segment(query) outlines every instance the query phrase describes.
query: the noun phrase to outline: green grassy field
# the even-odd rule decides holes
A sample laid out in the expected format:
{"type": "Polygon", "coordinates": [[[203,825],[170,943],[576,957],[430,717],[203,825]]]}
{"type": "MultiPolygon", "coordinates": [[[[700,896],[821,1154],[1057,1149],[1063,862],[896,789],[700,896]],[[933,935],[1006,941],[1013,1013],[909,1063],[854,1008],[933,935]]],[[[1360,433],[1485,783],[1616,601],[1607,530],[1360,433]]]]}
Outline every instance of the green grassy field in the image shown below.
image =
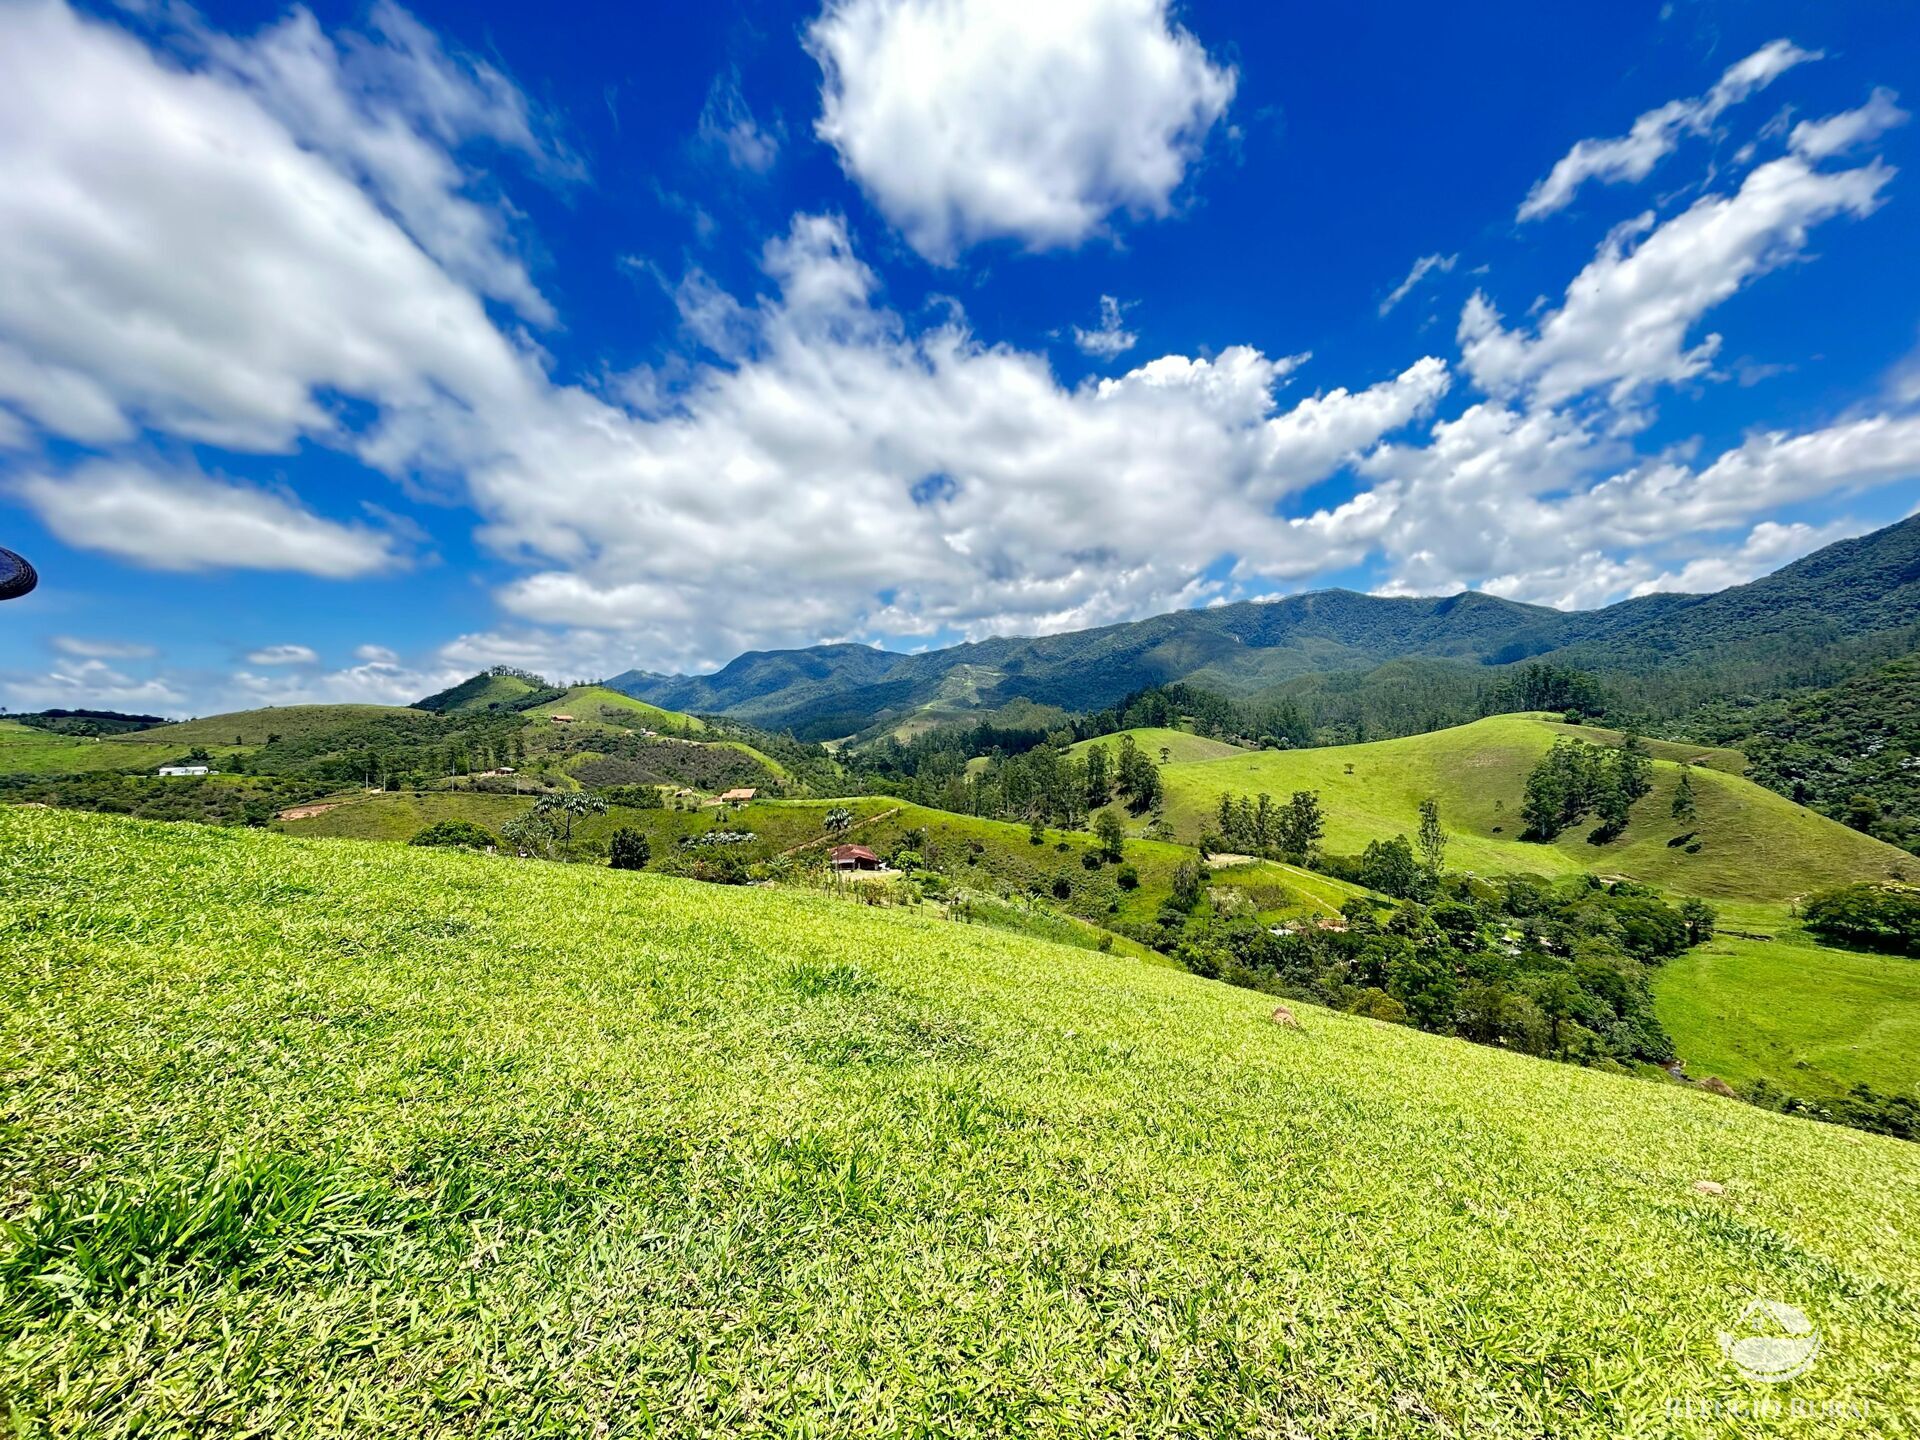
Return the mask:
{"type": "Polygon", "coordinates": [[[619,692],[600,686],[578,686],[570,689],[559,699],[524,712],[531,717],[550,717],[555,714],[571,714],[577,723],[602,723],[604,710],[617,711],[621,718],[617,723],[630,728],[649,728],[672,734],[701,731],[707,727],[698,718],[663,709],[619,692]]]}
{"type": "Polygon", "coordinates": [[[578,867],[0,807],[0,1071],[8,1101],[0,1139],[0,1392],[20,1434],[512,1435],[1714,1435],[1751,1431],[1708,1409],[1755,1401],[1714,1338],[1755,1295],[1800,1305],[1822,1331],[1819,1363],[1768,1398],[1851,1409],[1792,1433],[1910,1434],[1920,1403],[1920,1148],[1662,1086],[1563,1067],[1302,1006],[1299,1030],[1270,1024],[1271,999],[1133,961],[801,893],[729,889],[578,867]]]}
{"type": "Polygon", "coordinates": [[[1103,745],[1111,756],[1116,755],[1122,734],[1132,737],[1138,747],[1158,764],[1164,750],[1172,763],[1201,762],[1256,753],[1228,743],[1199,736],[1184,731],[1155,727],[1141,727],[1074,744],[1068,752],[1076,757],[1084,758],[1085,752],[1095,744],[1103,745]]]}
{"type": "MultiPolygon", "coordinates": [[[[1551,844],[1522,843],[1520,811],[1527,774],[1565,727],[1534,716],[1510,715],[1405,739],[1319,749],[1273,751],[1164,767],[1168,815],[1184,839],[1209,826],[1219,794],[1267,792],[1282,800],[1295,789],[1318,790],[1327,819],[1326,846],[1334,851],[1357,852],[1372,840],[1416,833],[1420,800],[1435,796],[1451,838],[1448,866],[1482,873],[1621,874],[1674,891],[1719,900],[1779,902],[1831,885],[1920,868],[1913,858],[1719,768],[1693,767],[1699,819],[1687,825],[1672,820],[1669,811],[1682,768],[1670,759],[1656,759],[1653,791],[1636,805],[1627,832],[1607,845],[1588,844],[1589,824],[1576,825],[1551,844]],[[1673,841],[1690,835],[1701,844],[1696,854],[1673,841]]],[[[1573,727],[1589,740],[1612,742],[1613,732],[1573,727]]],[[[1657,753],[1707,754],[1695,748],[1662,746],[1657,753]]]]}
{"type": "MultiPolygon", "coordinates": [[[[0,719],[0,774],[64,775],[106,770],[147,771],[182,756],[197,741],[177,739],[171,726],[120,737],[93,738],[62,735],[0,719]]],[[[238,752],[231,744],[206,746],[216,761],[238,752]]]]}
{"type": "Polygon", "coordinates": [[[204,717],[109,739],[106,743],[121,746],[160,744],[172,747],[175,753],[189,746],[256,746],[265,744],[269,735],[276,734],[292,739],[316,735],[344,722],[362,721],[398,714],[425,715],[429,712],[402,707],[366,704],[280,706],[204,717]]]}
{"type": "Polygon", "coordinates": [[[1738,1086],[1762,1079],[1789,1093],[1812,1101],[1839,1098],[1855,1083],[1866,1083],[1888,1094],[1920,1094],[1920,961],[1821,946],[1795,925],[1781,925],[1770,942],[1724,935],[1665,964],[1655,976],[1656,1011],[1694,1077],[1716,1074],[1738,1086]]]}
{"type": "MultiPolygon", "coordinates": [[[[90,771],[129,769],[140,766],[145,757],[143,752],[97,738],[62,735],[0,719],[0,774],[56,775],[90,771]]],[[[166,747],[167,756],[178,754],[181,747],[166,747]]]]}

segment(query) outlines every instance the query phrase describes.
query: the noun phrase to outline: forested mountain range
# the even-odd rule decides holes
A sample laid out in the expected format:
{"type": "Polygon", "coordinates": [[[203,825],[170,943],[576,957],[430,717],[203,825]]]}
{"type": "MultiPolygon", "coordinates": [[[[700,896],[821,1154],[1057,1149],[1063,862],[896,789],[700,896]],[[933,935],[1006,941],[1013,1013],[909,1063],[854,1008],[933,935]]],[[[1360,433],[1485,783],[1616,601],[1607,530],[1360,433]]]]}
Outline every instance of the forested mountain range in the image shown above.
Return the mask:
{"type": "Polygon", "coordinates": [[[1920,645],[1920,520],[1919,515],[1860,538],[1836,543],[1754,582],[1709,595],[1656,594],[1589,611],[1565,612],[1470,591],[1441,598],[1388,598],[1334,590],[1162,615],[1142,621],[1041,637],[999,637],[910,656],[850,643],[744,654],[712,675],[676,676],[627,671],[606,683],[652,703],[692,713],[731,715],[812,739],[853,734],[882,719],[937,705],[990,708],[1021,698],[1078,711],[1105,707],[1145,687],[1182,681],[1225,695],[1292,699],[1329,716],[1351,711],[1359,723],[1403,734],[1470,713],[1477,694],[1500,680],[1500,667],[1546,658],[1599,675],[1619,702],[1651,717],[1673,717],[1731,695],[1765,696],[1834,682],[1920,645]]]}

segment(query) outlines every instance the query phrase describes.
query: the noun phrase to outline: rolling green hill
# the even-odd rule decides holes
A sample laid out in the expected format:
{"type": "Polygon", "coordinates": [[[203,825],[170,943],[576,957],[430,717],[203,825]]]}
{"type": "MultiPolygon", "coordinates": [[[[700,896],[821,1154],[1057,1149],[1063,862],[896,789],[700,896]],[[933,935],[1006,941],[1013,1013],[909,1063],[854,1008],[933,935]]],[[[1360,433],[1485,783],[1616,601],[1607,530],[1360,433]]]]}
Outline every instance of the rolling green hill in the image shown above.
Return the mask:
{"type": "Polygon", "coordinates": [[[1820,1434],[1893,1433],[1920,1402],[1920,1148],[1663,1086],[1550,1064],[1301,1005],[1298,1029],[1272,1023],[1272,999],[1135,962],[807,894],[700,886],[641,874],[0,808],[0,1062],[10,1117],[0,1149],[0,1386],[23,1433],[746,1434],[1718,1436],[1755,1396],[1716,1342],[1755,1295],[1797,1304],[1821,1330],[1819,1363],[1769,1396],[1800,1406],[1871,1403],[1818,1422],[1820,1434]]]}
{"type": "Polygon", "coordinates": [[[697,717],[664,709],[613,689],[598,685],[571,687],[558,697],[525,711],[530,716],[550,719],[554,714],[569,714],[579,724],[612,724],[629,728],[648,728],[671,734],[696,734],[707,727],[697,717]]]}
{"type": "MultiPolygon", "coordinates": [[[[144,755],[85,735],[65,735],[0,719],[0,776],[61,776],[84,770],[122,770],[140,763],[144,755]]],[[[178,751],[169,746],[169,756],[178,751]]]]}
{"type": "Polygon", "coordinates": [[[324,735],[329,729],[392,716],[424,716],[427,712],[415,708],[364,704],[329,704],[270,707],[199,718],[109,739],[106,743],[121,746],[167,745],[179,749],[195,745],[263,746],[272,735],[298,740],[324,735]]]}
{"type": "Polygon", "coordinates": [[[171,725],[119,735],[96,738],[61,734],[0,719],[0,775],[60,776],[112,771],[147,774],[159,766],[183,757],[196,744],[207,750],[216,766],[253,747],[208,740],[202,741],[180,733],[182,727],[171,725]]]}
{"type": "Polygon", "coordinates": [[[416,708],[442,714],[504,709],[512,710],[556,692],[560,688],[548,684],[541,677],[507,667],[494,667],[445,690],[419,700],[416,708]]]}
{"type": "MultiPolygon", "coordinates": [[[[1435,796],[1450,839],[1448,866],[1488,874],[1523,872],[1553,875],[1584,871],[1626,875],[1645,883],[1711,899],[1776,903],[1854,879],[1881,879],[1914,861],[1903,852],[1848,829],[1722,769],[1738,762],[1728,751],[1692,768],[1699,814],[1692,824],[1675,822],[1669,812],[1682,767],[1671,758],[1656,758],[1653,791],[1638,803],[1626,833],[1606,845],[1587,843],[1588,825],[1573,826],[1550,845],[1520,841],[1520,810],[1527,774],[1566,728],[1540,716],[1499,716],[1432,734],[1352,746],[1253,754],[1163,767],[1168,814],[1182,838],[1193,838],[1209,825],[1219,795],[1266,792],[1283,801],[1294,789],[1318,790],[1327,819],[1326,847],[1339,852],[1358,852],[1371,840],[1416,832],[1420,800],[1435,796]]],[[[1590,741],[1615,743],[1618,735],[1591,727],[1571,727],[1590,741]]],[[[1709,755],[1699,747],[1659,746],[1660,757],[1709,755]]]]}
{"type": "Polygon", "coordinates": [[[1122,734],[1130,736],[1138,747],[1157,763],[1184,763],[1215,760],[1252,753],[1241,747],[1178,730],[1156,727],[1141,727],[1077,743],[1069,748],[1069,754],[1083,759],[1087,750],[1096,744],[1105,745],[1110,755],[1116,750],[1122,734]],[[1163,751],[1168,759],[1162,762],[1163,751]]]}

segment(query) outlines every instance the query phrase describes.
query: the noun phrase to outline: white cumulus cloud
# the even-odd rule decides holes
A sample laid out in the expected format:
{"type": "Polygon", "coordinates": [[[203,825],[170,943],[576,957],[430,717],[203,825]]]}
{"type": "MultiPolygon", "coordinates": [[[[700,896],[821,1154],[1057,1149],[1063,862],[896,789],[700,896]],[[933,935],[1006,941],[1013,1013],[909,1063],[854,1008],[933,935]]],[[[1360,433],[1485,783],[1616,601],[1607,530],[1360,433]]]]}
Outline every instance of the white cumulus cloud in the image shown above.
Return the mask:
{"type": "Polygon", "coordinates": [[[979,240],[1010,236],[1035,249],[1075,245],[1097,232],[1114,211],[1161,216],[1235,92],[1236,72],[1211,60],[1199,40],[1171,20],[1166,0],[831,0],[807,32],[807,45],[825,72],[817,131],[884,214],[923,256],[943,264],[979,240]]]}
{"type": "Polygon", "coordinates": [[[156,647],[139,642],[107,640],[67,635],[51,636],[49,643],[59,653],[84,659],[121,660],[153,658],[157,653],[156,647]]]}
{"type": "MultiPolygon", "coordinates": [[[[129,438],[141,423],[234,449],[289,450],[303,434],[377,451],[382,437],[347,436],[322,396],[330,392],[379,403],[399,431],[419,412],[506,391],[521,383],[525,360],[495,331],[478,296],[432,257],[427,244],[472,278],[538,311],[541,303],[492,245],[487,225],[459,241],[456,216],[473,213],[447,189],[452,175],[414,177],[421,196],[406,200],[393,173],[418,160],[420,132],[411,124],[384,131],[378,115],[343,115],[325,105],[334,62],[302,13],[249,49],[221,45],[227,63],[196,71],[163,64],[128,34],[53,3],[0,5],[0,262],[0,396],[52,432],[93,443],[129,438]],[[235,74],[244,56],[253,70],[296,75],[268,107],[256,79],[235,74]],[[425,242],[412,235],[329,154],[418,220],[425,242]],[[311,126],[297,134],[287,116],[297,109],[311,126]],[[360,152],[388,143],[377,163],[360,152]]],[[[424,99],[414,104],[451,126],[468,111],[424,99]]]]}
{"type": "Polygon", "coordinates": [[[304,666],[318,663],[319,657],[316,651],[305,645],[293,643],[285,643],[260,647],[248,652],[245,658],[248,664],[260,666],[304,666]]]}
{"type": "Polygon", "coordinates": [[[226,568],[297,572],[332,579],[348,579],[395,569],[406,563],[391,536],[369,527],[320,518],[290,495],[216,480],[190,472],[160,471],[133,464],[106,460],[87,462],[65,475],[28,474],[10,488],[61,540],[74,547],[107,553],[155,570],[186,571],[226,568]]]}
{"type": "Polygon", "coordinates": [[[115,669],[100,659],[83,659],[75,663],[60,663],[45,675],[13,677],[0,683],[16,709],[64,708],[106,708],[143,713],[176,714],[187,697],[166,679],[133,677],[115,669]]]}

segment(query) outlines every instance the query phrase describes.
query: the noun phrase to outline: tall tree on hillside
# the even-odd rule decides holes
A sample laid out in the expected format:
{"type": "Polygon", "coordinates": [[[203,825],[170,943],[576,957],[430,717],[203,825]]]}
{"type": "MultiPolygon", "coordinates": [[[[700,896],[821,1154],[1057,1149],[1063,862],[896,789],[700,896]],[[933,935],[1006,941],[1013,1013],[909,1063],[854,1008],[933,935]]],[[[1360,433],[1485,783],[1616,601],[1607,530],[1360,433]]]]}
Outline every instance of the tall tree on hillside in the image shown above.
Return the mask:
{"type": "Polygon", "coordinates": [[[501,836],[519,855],[550,858],[558,837],[549,814],[536,807],[512,818],[501,827],[501,836]]]}
{"type": "Polygon", "coordinates": [[[837,806],[828,810],[823,817],[822,824],[829,835],[836,838],[843,837],[851,827],[853,820],[852,812],[846,807],[837,806]]]}
{"type": "Polygon", "coordinates": [[[1397,835],[1390,841],[1370,841],[1363,853],[1360,871],[1361,883],[1372,889],[1397,898],[1410,898],[1421,892],[1424,875],[1411,846],[1403,835],[1397,835]]]}
{"type": "Polygon", "coordinates": [[[1697,818],[1697,808],[1695,794],[1691,779],[1691,766],[1684,766],[1673,798],[1671,812],[1673,818],[1684,823],[1693,823],[1697,818]]]}
{"type": "Polygon", "coordinates": [[[1317,792],[1304,790],[1294,792],[1278,819],[1277,845],[1284,853],[1304,859],[1309,856],[1324,835],[1324,819],[1317,792]]]}
{"type": "Polygon", "coordinates": [[[1442,873],[1448,838],[1442,826],[1437,800],[1429,796],[1420,803],[1420,821],[1417,842],[1429,874],[1437,878],[1442,873]]]}
{"type": "Polygon", "coordinates": [[[1177,865],[1172,878],[1171,904],[1182,910],[1190,911],[1198,905],[1204,893],[1205,874],[1199,864],[1192,860],[1184,860],[1177,865]]]}
{"type": "Polygon", "coordinates": [[[1629,733],[1624,739],[1616,755],[1615,770],[1617,781],[1629,807],[1652,790],[1653,760],[1644,743],[1637,734],[1629,733]]]}
{"type": "Polygon", "coordinates": [[[1629,822],[1632,799],[1627,783],[1621,774],[1622,766],[1616,765],[1596,767],[1590,779],[1587,792],[1589,802],[1600,822],[1588,838],[1595,843],[1604,843],[1618,837],[1629,822]]]}
{"type": "Polygon", "coordinates": [[[1711,905],[1699,898],[1690,898],[1682,903],[1679,913],[1687,931],[1687,942],[1691,947],[1713,938],[1717,923],[1717,913],[1711,905]]]}
{"type": "Polygon", "coordinates": [[[1596,749],[1570,737],[1561,737],[1529,774],[1521,813],[1526,825],[1525,838],[1549,842],[1590,808],[1595,802],[1596,780],[1602,768],[1595,763],[1596,749]]]}
{"type": "Polygon", "coordinates": [[[1099,812],[1095,827],[1102,855],[1108,860],[1118,862],[1123,856],[1124,832],[1120,821],[1111,809],[1104,809],[1099,812]]]}
{"type": "Polygon", "coordinates": [[[1110,798],[1112,782],[1108,751],[1102,743],[1089,746],[1085,759],[1087,804],[1090,809],[1096,809],[1106,804],[1110,798]]]}

